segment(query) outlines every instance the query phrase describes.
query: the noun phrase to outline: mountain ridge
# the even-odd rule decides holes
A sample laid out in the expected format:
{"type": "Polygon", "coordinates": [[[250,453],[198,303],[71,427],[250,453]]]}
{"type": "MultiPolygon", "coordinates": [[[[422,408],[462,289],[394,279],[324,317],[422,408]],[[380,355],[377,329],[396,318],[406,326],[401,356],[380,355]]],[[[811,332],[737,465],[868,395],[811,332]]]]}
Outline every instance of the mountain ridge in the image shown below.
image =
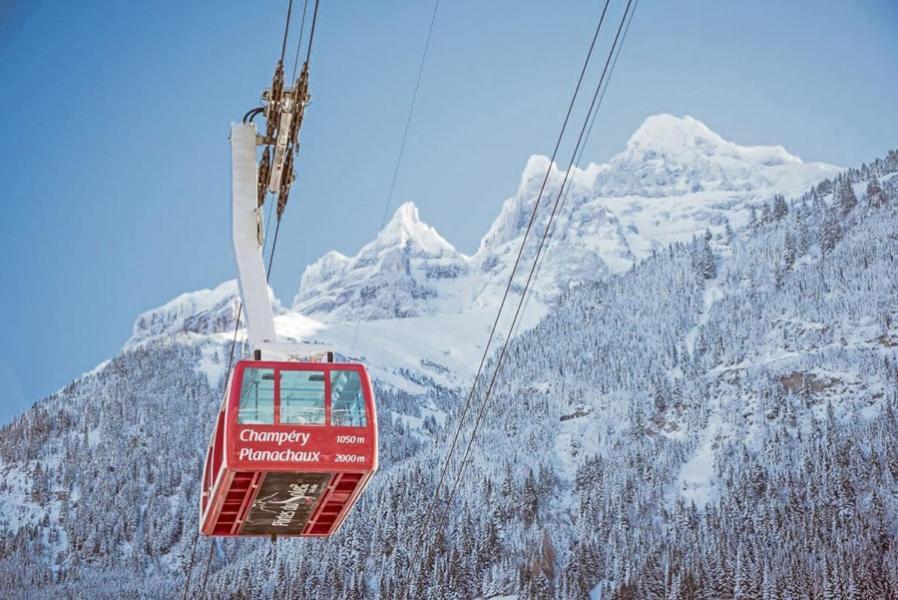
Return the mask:
{"type": "MultiPolygon", "coordinates": [[[[721,231],[728,220],[734,228],[746,224],[751,205],[770,199],[776,192],[792,196],[842,169],[823,163],[805,163],[779,146],[741,146],[724,140],[696,119],[663,114],[648,117],[627,142],[627,148],[606,164],[572,168],[565,207],[533,293],[540,301],[551,303],[573,282],[594,281],[628,269],[652,250],[708,229],[721,231]]],[[[388,318],[457,312],[489,306],[504,287],[544,180],[546,186],[523,257],[532,257],[564,177],[563,171],[545,156],[533,155],[526,162],[515,195],[505,201],[473,255],[462,254],[433,228],[422,223],[413,202],[401,205],[385,228],[353,257],[335,257],[330,253],[306,267],[292,309],[324,321],[388,318]],[[401,245],[392,238],[414,230],[401,245]],[[377,244],[382,239],[394,240],[391,244],[377,244]],[[400,298],[391,297],[398,288],[400,298]]]]}
{"type": "MultiPolygon", "coordinates": [[[[546,171],[550,169],[544,197],[523,253],[524,265],[532,258],[564,173],[545,156],[534,155],[527,160],[515,196],[506,200],[473,255],[462,254],[434,228],[423,221],[413,201],[400,205],[380,232],[351,257],[332,250],[306,268],[291,309],[283,309],[272,295],[281,334],[294,339],[337,343],[340,351],[360,356],[357,323],[390,322],[408,332],[417,327],[447,326],[460,331],[481,331],[485,341],[493,311],[503,290],[546,171]]],[[[781,146],[742,147],[724,140],[695,118],[660,115],[648,117],[630,138],[625,149],[607,164],[573,168],[565,208],[560,214],[543,257],[525,316],[525,327],[535,324],[570,286],[605,280],[614,273],[621,273],[668,244],[710,231],[717,234],[747,224],[751,207],[774,196],[772,189],[733,192],[717,190],[662,197],[638,196],[605,197],[598,194],[603,175],[624,158],[632,160],[632,148],[661,148],[687,144],[704,148],[723,147],[726,152],[751,155],[780,154],[781,146]],[[695,137],[711,141],[695,144],[695,137]]],[[[126,347],[172,333],[223,333],[232,328],[239,299],[234,281],[193,297],[188,294],[139,316],[126,347]]],[[[427,346],[416,347],[427,361],[447,367],[440,358],[443,348],[427,346]]],[[[803,167],[822,163],[805,163],[789,154],[780,158],[785,163],[803,167]]],[[[403,361],[403,368],[418,368],[414,361],[403,361]]],[[[368,348],[366,358],[378,362],[368,348]]],[[[838,170],[825,164],[824,170],[838,170]]]]}

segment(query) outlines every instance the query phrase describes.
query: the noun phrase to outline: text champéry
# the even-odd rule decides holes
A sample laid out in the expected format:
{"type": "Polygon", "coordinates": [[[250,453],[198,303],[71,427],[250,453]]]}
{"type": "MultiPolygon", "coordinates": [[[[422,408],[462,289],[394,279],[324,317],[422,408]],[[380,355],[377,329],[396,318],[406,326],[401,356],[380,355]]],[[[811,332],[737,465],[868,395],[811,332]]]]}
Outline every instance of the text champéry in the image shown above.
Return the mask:
{"type": "Polygon", "coordinates": [[[276,442],[278,446],[288,443],[297,443],[302,446],[306,446],[311,436],[311,433],[292,431],[288,432],[282,431],[258,431],[251,429],[244,429],[240,431],[239,437],[240,441],[247,442],[276,442]]]}

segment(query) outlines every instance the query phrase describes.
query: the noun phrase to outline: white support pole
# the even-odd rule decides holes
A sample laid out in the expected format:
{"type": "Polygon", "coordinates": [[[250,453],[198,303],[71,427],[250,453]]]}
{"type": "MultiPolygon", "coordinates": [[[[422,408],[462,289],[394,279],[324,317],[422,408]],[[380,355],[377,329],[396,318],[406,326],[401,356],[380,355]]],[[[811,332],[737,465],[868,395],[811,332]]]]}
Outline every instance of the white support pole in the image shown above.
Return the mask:
{"type": "Polygon", "coordinates": [[[261,349],[264,344],[277,344],[279,340],[275,331],[272,307],[268,292],[267,278],[261,251],[261,213],[257,203],[257,192],[256,129],[252,123],[243,124],[235,123],[231,125],[232,171],[232,232],[233,244],[238,270],[238,280],[246,318],[247,336],[252,350],[261,349]]]}

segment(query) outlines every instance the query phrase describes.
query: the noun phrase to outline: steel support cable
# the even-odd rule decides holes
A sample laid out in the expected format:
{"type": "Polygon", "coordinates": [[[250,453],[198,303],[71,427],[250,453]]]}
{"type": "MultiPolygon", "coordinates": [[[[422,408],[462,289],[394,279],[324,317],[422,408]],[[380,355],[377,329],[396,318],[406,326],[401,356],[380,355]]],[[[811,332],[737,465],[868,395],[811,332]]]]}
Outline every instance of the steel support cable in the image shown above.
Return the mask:
{"type": "Polygon", "coordinates": [[[531,283],[536,266],[558,208],[564,187],[571,172],[577,154],[588,126],[604,81],[614,52],[630,11],[633,0],[628,0],[624,13],[619,25],[586,117],[582,127],[569,165],[555,201],[549,220],[544,231],[535,257],[508,333],[496,362],[492,377],[479,411],[456,477],[446,503],[446,507],[441,519],[440,530],[445,523],[453,500],[465,469],[484,414],[487,407],[506,353],[527,292],[531,283]]]}
{"type": "Polygon", "coordinates": [[[422,56],[418,69],[412,97],[404,127],[400,145],[398,152],[395,166],[393,172],[387,200],[381,222],[381,229],[385,225],[394,193],[402,158],[414,111],[426,60],[432,36],[435,20],[439,5],[439,0],[435,0],[434,6],[422,56]]]}
{"type": "Polygon", "coordinates": [[[315,4],[313,10],[313,14],[310,29],[309,39],[307,47],[307,52],[305,60],[305,64],[308,65],[310,61],[311,52],[316,28],[319,3],[319,0],[315,0],[315,4]]]}
{"type": "Polygon", "coordinates": [[[263,229],[264,235],[262,253],[264,257],[268,244],[268,233],[273,212],[274,212],[274,203],[269,203],[265,224],[264,231],[263,229]]]}
{"type": "Polygon", "coordinates": [[[300,27],[299,38],[297,43],[293,66],[292,70],[291,81],[295,81],[296,75],[298,68],[300,52],[304,33],[308,0],[304,0],[300,27]]]}
{"type": "MultiPolygon", "coordinates": [[[[599,111],[601,107],[622,49],[626,41],[632,20],[638,7],[639,0],[634,0],[632,8],[618,46],[618,50],[613,59],[606,80],[599,97],[587,131],[576,160],[576,165],[582,165],[582,158],[589,141],[599,111]]],[[[555,232],[564,213],[566,203],[572,184],[570,184],[564,192],[558,212],[560,217],[555,221],[549,234],[545,250],[540,257],[534,277],[534,281],[538,280],[542,266],[552,246],[555,232]]],[[[532,294],[527,294],[522,313],[525,317],[532,294]]],[[[514,335],[516,336],[524,319],[522,318],[516,326],[514,335]]]]}
{"type": "Polygon", "coordinates": [[[289,0],[284,32],[279,62],[282,63],[284,59],[288,37],[289,28],[292,11],[293,0],[289,0]]]}
{"type": "Polygon", "coordinates": [[[192,574],[193,562],[194,564],[195,551],[199,537],[199,530],[196,530],[191,550],[190,557],[186,573],[185,581],[185,585],[182,597],[182,600],[186,599],[192,574]]]}
{"type": "Polygon", "coordinates": [[[275,253],[279,230],[281,222],[279,217],[276,221],[275,231],[272,245],[269,256],[269,260],[267,269],[266,274],[266,283],[269,281],[275,253]]]}
{"type": "MultiPolygon", "coordinates": [[[[430,22],[420,63],[418,69],[411,101],[407,115],[395,164],[392,175],[391,182],[380,226],[380,231],[384,228],[388,216],[394,193],[403,154],[413,115],[431,40],[440,0],[435,0],[430,22]]],[[[349,353],[351,356],[355,349],[361,318],[357,318],[349,353]]]]}
{"type": "Polygon", "coordinates": [[[473,382],[458,420],[458,424],[441,470],[434,496],[428,507],[421,533],[412,553],[410,568],[413,566],[423,542],[424,534],[431,521],[433,508],[439,497],[439,493],[442,488],[451,458],[457,445],[462,427],[468,412],[490,348],[496,332],[520,262],[528,237],[533,225],[558,152],[597,41],[611,0],[606,0],[580,72],[549,162],[547,170],[536,199],[505,289],[473,382]]]}
{"type": "Polygon", "coordinates": [[[205,596],[205,592],[210,571],[211,561],[213,553],[215,546],[214,539],[210,544],[207,559],[206,567],[203,578],[200,591],[198,598],[203,599],[205,596]]]}

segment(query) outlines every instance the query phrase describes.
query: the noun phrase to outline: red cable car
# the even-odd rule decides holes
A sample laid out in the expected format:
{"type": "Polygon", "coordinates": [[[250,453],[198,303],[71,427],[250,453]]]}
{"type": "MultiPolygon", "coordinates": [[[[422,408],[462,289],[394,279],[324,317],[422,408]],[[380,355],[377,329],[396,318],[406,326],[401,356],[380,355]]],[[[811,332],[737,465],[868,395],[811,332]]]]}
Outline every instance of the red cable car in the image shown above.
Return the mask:
{"type": "Polygon", "coordinates": [[[360,363],[243,361],[238,362],[231,376],[228,390],[205,461],[201,500],[201,533],[217,536],[327,536],[336,532],[377,468],[377,423],[372,387],[366,370],[360,363]]]}
{"type": "Polygon", "coordinates": [[[263,232],[259,194],[268,185],[256,163],[259,138],[253,123],[232,124],[232,233],[247,339],[255,360],[239,361],[230,375],[226,394],[207,453],[201,485],[200,532],[216,536],[327,536],[336,532],[377,468],[377,436],[376,413],[371,383],[365,368],[361,364],[332,363],[333,350],[328,346],[282,340],[277,335],[262,254],[263,232]],[[329,361],[314,361],[325,356],[329,361]]]}

